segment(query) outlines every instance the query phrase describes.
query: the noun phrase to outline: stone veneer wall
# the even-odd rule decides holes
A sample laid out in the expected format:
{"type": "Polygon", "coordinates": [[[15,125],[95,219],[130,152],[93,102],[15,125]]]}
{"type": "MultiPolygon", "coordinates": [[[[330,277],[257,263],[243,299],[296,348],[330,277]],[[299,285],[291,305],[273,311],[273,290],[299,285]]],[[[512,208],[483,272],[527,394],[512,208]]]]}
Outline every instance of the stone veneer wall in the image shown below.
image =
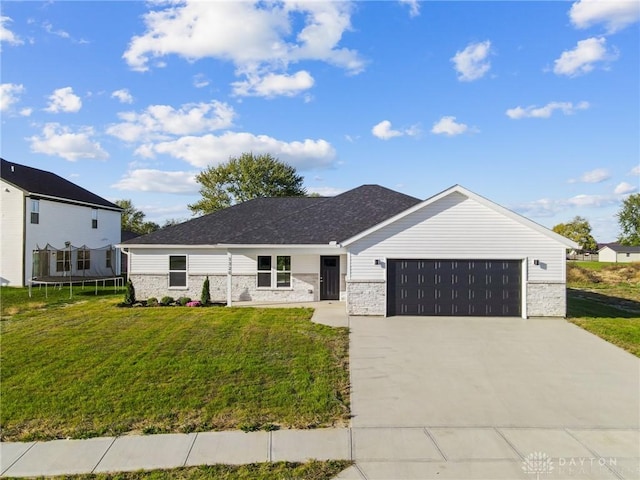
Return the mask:
{"type": "Polygon", "coordinates": [[[527,317],[565,317],[567,305],[566,300],[566,284],[562,283],[527,283],[527,317]]]}
{"type": "Polygon", "coordinates": [[[386,298],[386,282],[383,280],[369,280],[363,281],[347,280],[347,311],[348,315],[386,315],[386,309],[385,300],[386,298]]]}
{"type": "MultiPolygon", "coordinates": [[[[319,279],[317,274],[292,274],[292,289],[256,289],[256,275],[232,275],[232,301],[270,301],[299,302],[316,301],[319,297],[319,279]]],[[[176,299],[184,296],[199,300],[206,275],[189,275],[187,289],[168,289],[168,275],[132,274],[130,277],[136,290],[136,299],[143,300],[153,297],[160,299],[164,296],[170,296],[176,299]]],[[[209,275],[211,299],[215,302],[226,302],[227,296],[227,275],[209,275]]]]}

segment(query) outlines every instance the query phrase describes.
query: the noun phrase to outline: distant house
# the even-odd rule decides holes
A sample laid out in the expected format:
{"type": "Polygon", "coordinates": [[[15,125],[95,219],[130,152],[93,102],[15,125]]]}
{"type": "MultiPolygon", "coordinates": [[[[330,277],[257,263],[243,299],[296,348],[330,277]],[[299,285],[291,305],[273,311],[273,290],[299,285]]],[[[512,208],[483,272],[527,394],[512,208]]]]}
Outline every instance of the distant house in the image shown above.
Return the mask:
{"type": "Polygon", "coordinates": [[[599,249],[598,253],[600,262],[610,262],[623,263],[640,261],[640,246],[624,246],[617,243],[609,243],[611,244],[606,244],[599,249]]]}
{"type": "Polygon", "coordinates": [[[0,159],[0,183],[1,187],[0,204],[1,219],[0,230],[0,282],[2,286],[25,286],[30,280],[63,277],[70,278],[105,277],[120,275],[120,256],[115,247],[121,240],[121,209],[113,203],[53,173],[0,159]]]}
{"type": "Polygon", "coordinates": [[[294,302],[328,300],[343,300],[349,315],[496,316],[526,317],[539,316],[564,316],[566,312],[566,248],[579,248],[576,243],[458,185],[425,200],[421,200],[377,185],[364,185],[334,197],[258,198],[124,242],[120,246],[128,256],[128,275],[134,284],[139,298],[170,296],[198,298],[205,278],[209,276],[212,299],[230,304],[239,301],[294,302]]]}

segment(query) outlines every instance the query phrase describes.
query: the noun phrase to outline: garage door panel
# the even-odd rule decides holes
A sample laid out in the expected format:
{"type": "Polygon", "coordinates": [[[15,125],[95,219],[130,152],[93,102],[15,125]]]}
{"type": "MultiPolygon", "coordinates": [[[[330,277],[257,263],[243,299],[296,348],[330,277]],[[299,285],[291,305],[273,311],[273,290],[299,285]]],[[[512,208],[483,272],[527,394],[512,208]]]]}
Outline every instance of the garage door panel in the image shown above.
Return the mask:
{"type": "Polygon", "coordinates": [[[521,261],[517,260],[389,260],[387,274],[387,315],[419,315],[466,316],[521,316],[521,261]]]}

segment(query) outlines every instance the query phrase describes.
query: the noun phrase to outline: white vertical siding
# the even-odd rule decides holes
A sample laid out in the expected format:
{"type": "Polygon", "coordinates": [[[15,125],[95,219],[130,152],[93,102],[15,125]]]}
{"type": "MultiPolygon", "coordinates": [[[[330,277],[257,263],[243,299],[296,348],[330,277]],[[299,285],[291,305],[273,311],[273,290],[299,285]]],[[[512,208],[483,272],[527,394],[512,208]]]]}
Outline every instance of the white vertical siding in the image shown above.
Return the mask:
{"type": "Polygon", "coordinates": [[[23,286],[23,244],[24,194],[21,190],[3,181],[0,181],[1,190],[0,195],[0,216],[1,220],[0,227],[0,285],[5,286],[23,286]]]}
{"type": "Polygon", "coordinates": [[[540,266],[529,265],[529,281],[541,281],[564,282],[565,248],[548,237],[461,194],[453,193],[387,226],[356,242],[350,246],[350,278],[355,280],[364,279],[385,279],[385,267],[375,264],[376,259],[396,258],[521,259],[539,259],[540,266]]]}

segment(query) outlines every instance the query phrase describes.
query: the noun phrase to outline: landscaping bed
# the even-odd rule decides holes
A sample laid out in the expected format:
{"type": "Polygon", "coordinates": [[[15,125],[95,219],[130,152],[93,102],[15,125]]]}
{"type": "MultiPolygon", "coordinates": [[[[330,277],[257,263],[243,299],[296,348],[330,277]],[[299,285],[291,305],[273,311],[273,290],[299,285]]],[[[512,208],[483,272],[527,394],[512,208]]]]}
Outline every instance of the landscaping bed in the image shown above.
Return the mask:
{"type": "Polygon", "coordinates": [[[200,308],[116,308],[121,297],[107,298],[85,296],[79,302],[56,304],[15,314],[2,322],[2,371],[0,420],[2,440],[20,441],[61,438],[80,438],[131,433],[157,433],[236,429],[308,428],[344,425],[349,417],[348,332],[346,328],[332,328],[311,323],[312,309],[200,308]]]}

